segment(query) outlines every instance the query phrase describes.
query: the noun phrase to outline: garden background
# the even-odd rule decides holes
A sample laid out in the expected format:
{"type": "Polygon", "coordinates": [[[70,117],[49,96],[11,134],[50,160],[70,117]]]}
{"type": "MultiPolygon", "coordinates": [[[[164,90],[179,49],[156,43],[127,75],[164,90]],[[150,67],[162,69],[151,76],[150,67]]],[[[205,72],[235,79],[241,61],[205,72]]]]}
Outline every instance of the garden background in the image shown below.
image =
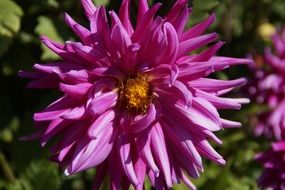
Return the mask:
{"type": "MultiPolygon", "coordinates": [[[[48,160],[48,148],[42,149],[37,141],[25,142],[19,141],[19,137],[32,133],[34,129],[32,120],[33,112],[39,111],[60,95],[56,92],[41,90],[33,90],[25,88],[27,80],[18,77],[18,70],[31,70],[32,65],[36,62],[46,62],[55,60],[59,58],[40,43],[39,36],[45,35],[52,39],[60,42],[68,40],[77,39],[64,23],[64,12],[68,13],[79,22],[87,27],[87,21],[83,14],[83,10],[80,4],[80,0],[0,0],[0,142],[0,189],[15,190],[78,190],[91,189],[93,176],[97,172],[93,169],[70,177],[65,177],[62,170],[48,160]]],[[[259,64],[263,64],[258,58],[265,46],[270,46],[269,36],[275,28],[281,27],[285,22],[285,0],[193,0],[189,2],[194,9],[188,25],[192,25],[205,18],[212,13],[216,13],[217,21],[210,30],[216,31],[220,34],[220,39],[227,42],[218,54],[225,56],[238,57],[254,56],[259,64]]],[[[266,139],[254,137],[253,132],[254,124],[256,120],[255,116],[262,110],[266,109],[266,106],[255,104],[254,100],[250,105],[246,106],[240,111],[220,113],[230,119],[243,121],[243,128],[222,131],[217,134],[223,141],[223,145],[215,147],[228,163],[224,168],[204,159],[205,171],[199,180],[192,180],[200,190],[252,190],[257,189],[256,181],[261,171],[261,166],[254,161],[254,155],[258,152],[265,150],[269,145],[266,139]]],[[[212,77],[231,79],[243,76],[249,78],[254,75],[246,66],[231,68],[212,77]]],[[[95,0],[96,5],[106,5],[108,9],[118,10],[121,1],[95,0]]],[[[163,15],[173,4],[174,0],[161,0],[163,7],[159,13],[163,15]]],[[[245,88],[236,90],[230,95],[240,97],[245,96],[245,88]]],[[[187,189],[182,185],[173,188],[179,190],[187,189]]],[[[136,10],[135,4],[132,8],[134,14],[136,10]]],[[[107,183],[103,189],[107,189],[107,183]]]]}

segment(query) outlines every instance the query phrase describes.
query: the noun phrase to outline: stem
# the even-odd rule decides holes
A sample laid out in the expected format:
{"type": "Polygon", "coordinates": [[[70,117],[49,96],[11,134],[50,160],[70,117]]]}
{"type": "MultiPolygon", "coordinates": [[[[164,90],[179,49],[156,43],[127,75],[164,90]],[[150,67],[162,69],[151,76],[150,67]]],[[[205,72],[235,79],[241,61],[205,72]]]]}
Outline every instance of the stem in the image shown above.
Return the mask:
{"type": "Polygon", "coordinates": [[[4,155],[0,149],[0,166],[2,167],[3,171],[3,172],[5,176],[8,180],[8,181],[12,183],[16,182],[16,178],[11,167],[7,161],[4,155]]]}

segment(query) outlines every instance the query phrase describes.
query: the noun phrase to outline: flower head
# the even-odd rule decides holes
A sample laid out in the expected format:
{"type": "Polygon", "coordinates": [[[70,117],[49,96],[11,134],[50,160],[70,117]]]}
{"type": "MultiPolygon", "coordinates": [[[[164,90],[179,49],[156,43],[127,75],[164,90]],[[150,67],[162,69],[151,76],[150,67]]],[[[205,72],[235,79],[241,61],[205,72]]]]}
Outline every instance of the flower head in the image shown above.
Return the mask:
{"type": "Polygon", "coordinates": [[[280,190],[285,189],[285,141],[278,141],[280,142],[272,143],[272,144],[269,150],[256,156],[256,160],[262,164],[264,168],[263,174],[259,177],[258,181],[258,185],[263,188],[265,189],[280,190]]]}
{"type": "Polygon", "coordinates": [[[285,138],[285,98],[285,27],[282,32],[278,31],[273,37],[274,52],[269,48],[266,49],[264,55],[264,60],[267,66],[262,70],[255,68],[255,81],[254,86],[250,87],[249,90],[251,94],[256,100],[258,103],[268,105],[269,111],[262,112],[255,132],[258,135],[264,134],[266,136],[270,138],[274,136],[278,141],[285,138]]]}
{"type": "Polygon", "coordinates": [[[90,29],[83,27],[66,14],[65,19],[68,25],[80,38],[81,42],[68,42],[60,44],[42,36],[42,42],[49,48],[61,57],[63,61],[47,64],[34,64],[34,72],[21,72],[20,75],[34,79],[28,86],[34,88],[50,88],[57,89],[62,92],[63,96],[42,111],[34,114],[37,131],[31,138],[35,137],[40,138],[43,146],[52,138],[59,139],[50,149],[53,154],[52,159],[63,167],[67,175],[96,167],[96,175],[93,189],[98,189],[104,177],[109,175],[111,189],[120,189],[121,184],[127,186],[132,185],[138,190],[143,188],[145,176],[148,176],[153,186],[159,189],[169,188],[183,180],[191,189],[195,188],[186,175],[197,178],[203,170],[202,156],[220,164],[225,164],[225,160],[210,146],[208,139],[220,144],[221,142],[213,133],[223,128],[234,127],[240,127],[240,123],[220,118],[218,109],[239,109],[242,103],[247,103],[248,99],[236,99],[219,97],[236,87],[245,83],[244,79],[225,81],[206,78],[211,73],[225,69],[233,65],[246,64],[252,60],[214,56],[223,43],[218,41],[217,33],[203,34],[215,19],[213,15],[188,30],[184,30],[191,11],[187,6],[187,0],[178,0],[166,16],[156,16],[160,6],[159,2],[150,8],[145,0],[138,0],[138,13],[135,26],[130,20],[129,15],[130,0],[123,0],[118,16],[113,10],[109,12],[110,24],[104,7],[95,7],[90,0],[82,0],[86,15],[90,22],[90,29]],[[210,48],[204,48],[208,43],[214,43],[210,48]]]}

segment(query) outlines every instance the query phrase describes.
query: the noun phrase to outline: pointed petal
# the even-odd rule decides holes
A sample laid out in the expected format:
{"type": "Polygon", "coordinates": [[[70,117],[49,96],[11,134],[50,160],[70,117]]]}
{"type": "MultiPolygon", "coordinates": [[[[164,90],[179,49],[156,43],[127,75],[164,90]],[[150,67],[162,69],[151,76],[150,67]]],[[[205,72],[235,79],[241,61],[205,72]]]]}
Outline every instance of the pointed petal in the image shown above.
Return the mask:
{"type": "Polygon", "coordinates": [[[148,1],[146,0],[138,0],[138,11],[137,20],[137,24],[139,23],[145,13],[149,10],[148,1]]]}
{"type": "Polygon", "coordinates": [[[121,20],[123,25],[127,31],[129,35],[132,35],[134,31],[133,27],[130,20],[130,0],[123,0],[123,1],[120,8],[119,13],[120,20],[121,20]]]}
{"type": "Polygon", "coordinates": [[[166,183],[169,188],[172,187],[171,173],[170,169],[169,160],[167,152],[166,144],[163,132],[160,124],[158,123],[157,122],[152,128],[150,132],[151,144],[151,146],[155,156],[156,161],[157,160],[162,171],[163,172],[166,183]]]}
{"type": "Polygon", "coordinates": [[[97,9],[92,1],[93,0],[81,0],[81,3],[84,8],[85,12],[85,15],[89,18],[94,14],[97,9]]]}
{"type": "Polygon", "coordinates": [[[76,22],[66,13],[65,14],[65,21],[67,24],[81,40],[84,44],[91,45],[93,42],[91,38],[91,32],[87,29],[76,22]]]}
{"type": "Polygon", "coordinates": [[[131,151],[130,153],[131,147],[131,146],[127,137],[123,134],[118,137],[118,141],[117,148],[119,152],[122,166],[128,178],[132,183],[135,186],[139,185],[139,182],[135,172],[131,156],[131,151]]]}
{"type": "Polygon", "coordinates": [[[215,14],[213,14],[205,20],[193,27],[189,29],[189,30],[182,34],[181,38],[180,36],[180,41],[185,41],[189,39],[195,38],[203,34],[208,27],[209,27],[215,22],[216,18],[215,14]]]}
{"type": "Polygon", "coordinates": [[[210,33],[212,34],[208,34],[200,36],[181,42],[179,45],[178,55],[176,56],[180,57],[184,56],[191,52],[208,44],[218,39],[218,35],[215,33],[210,33]]]}

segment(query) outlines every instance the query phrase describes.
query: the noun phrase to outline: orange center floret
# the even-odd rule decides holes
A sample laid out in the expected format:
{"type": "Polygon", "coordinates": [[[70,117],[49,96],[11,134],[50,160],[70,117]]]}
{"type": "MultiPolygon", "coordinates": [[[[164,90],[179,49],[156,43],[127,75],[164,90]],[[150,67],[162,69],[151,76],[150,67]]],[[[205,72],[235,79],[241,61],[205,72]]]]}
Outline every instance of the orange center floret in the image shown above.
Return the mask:
{"type": "Polygon", "coordinates": [[[127,109],[128,112],[132,112],[139,113],[139,114],[146,113],[148,106],[151,101],[152,97],[151,96],[151,89],[146,77],[144,76],[138,76],[135,78],[128,78],[125,82],[121,88],[121,92],[120,94],[123,107],[127,109]]]}

